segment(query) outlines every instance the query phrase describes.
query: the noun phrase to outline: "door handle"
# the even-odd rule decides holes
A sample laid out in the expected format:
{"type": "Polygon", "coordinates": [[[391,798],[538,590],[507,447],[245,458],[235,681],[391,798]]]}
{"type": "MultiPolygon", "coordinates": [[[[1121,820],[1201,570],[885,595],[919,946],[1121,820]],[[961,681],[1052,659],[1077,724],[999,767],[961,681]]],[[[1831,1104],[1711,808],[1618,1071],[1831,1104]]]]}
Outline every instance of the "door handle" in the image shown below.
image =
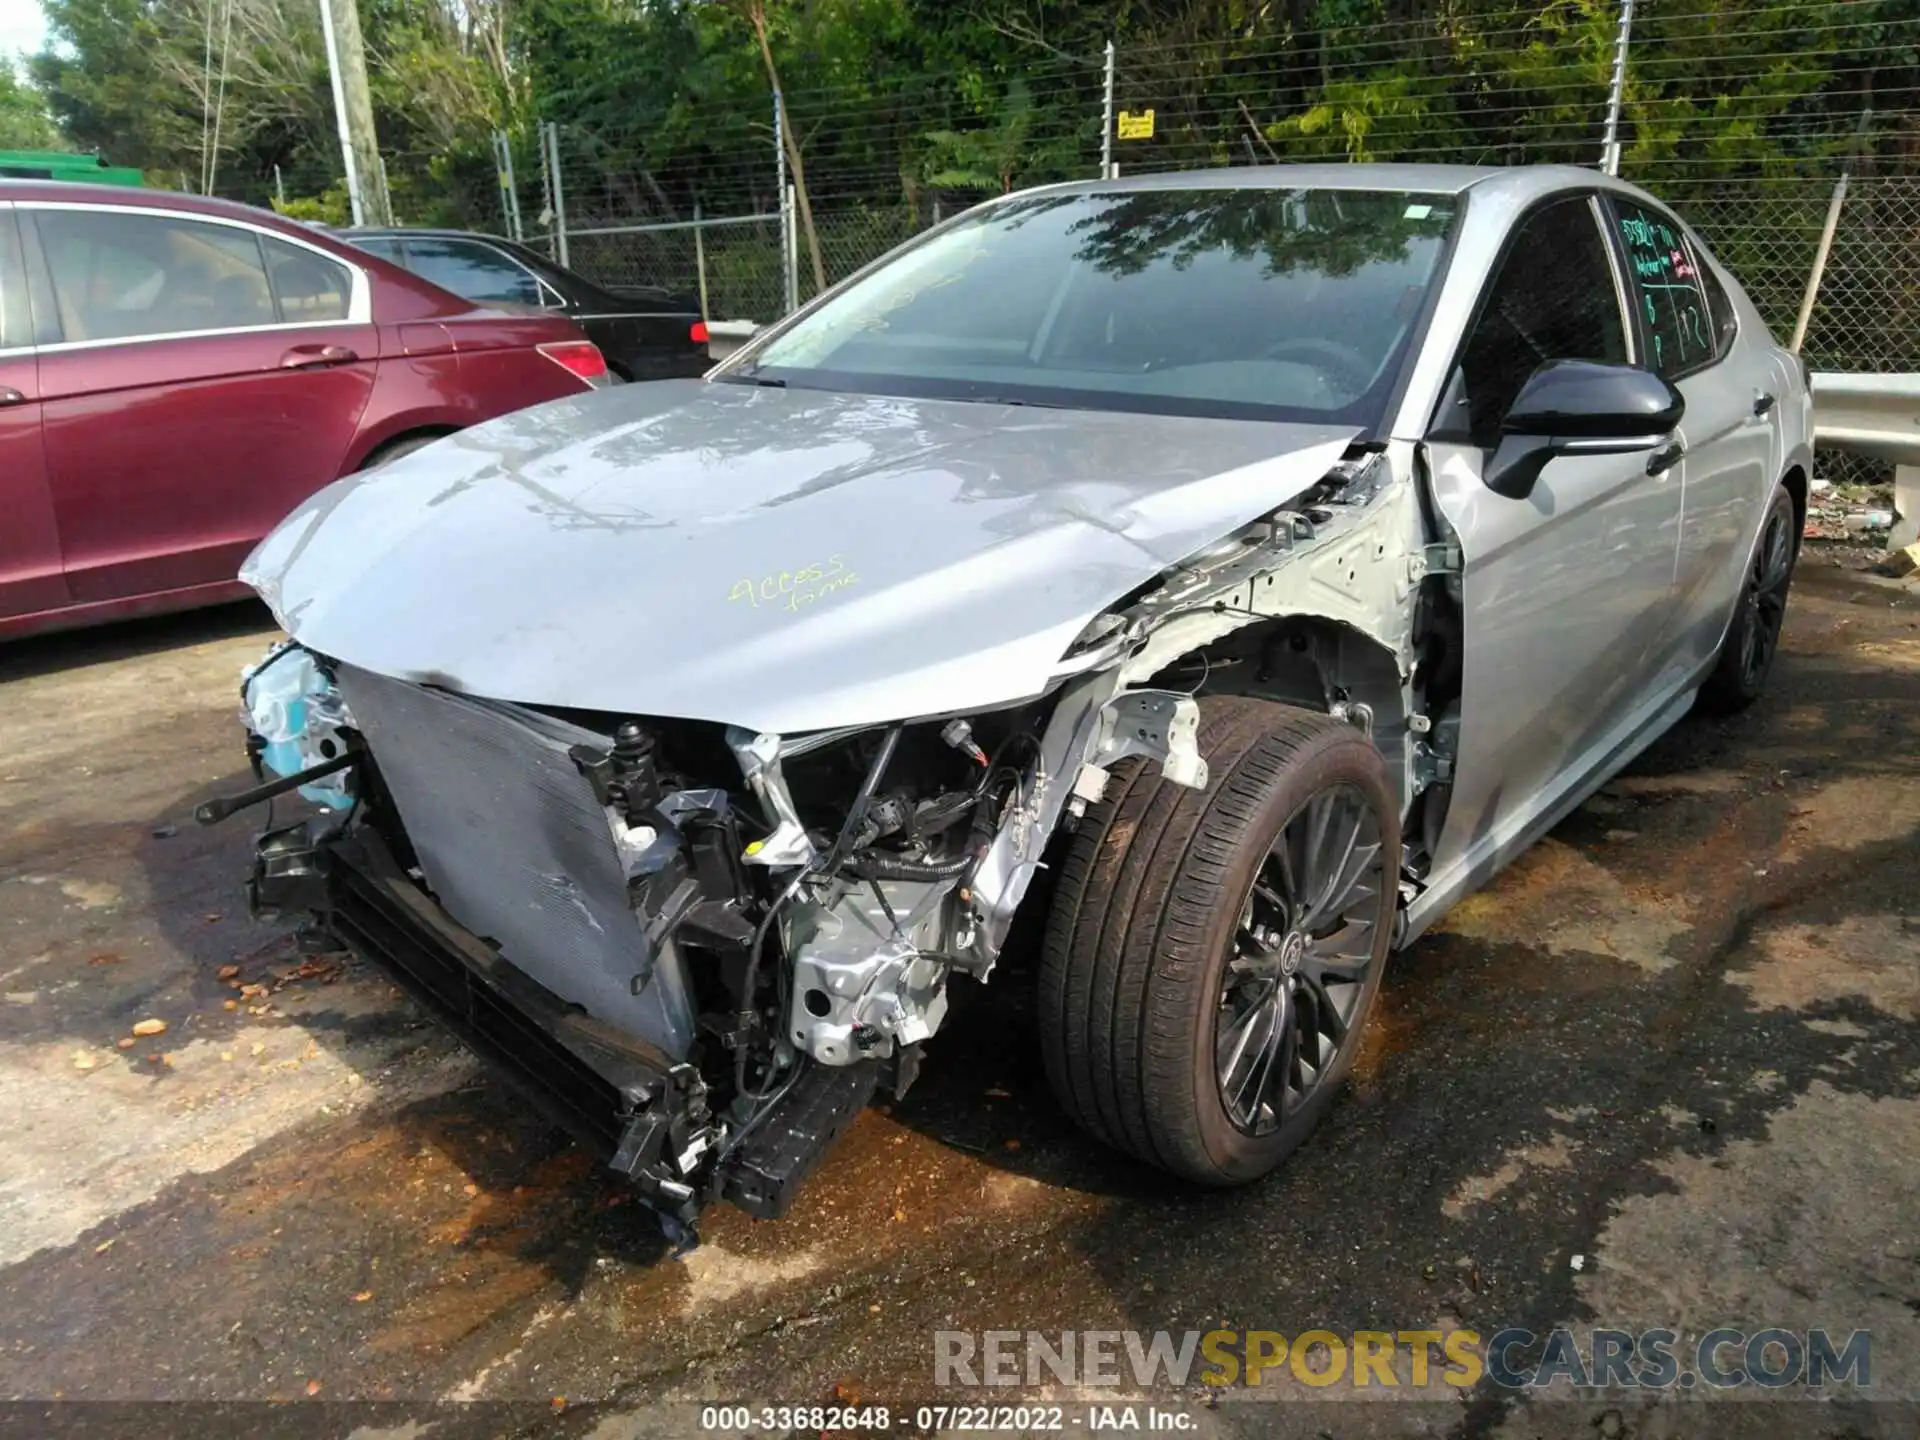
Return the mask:
{"type": "Polygon", "coordinates": [[[1763,417],[1771,411],[1776,402],[1776,397],[1770,393],[1757,392],[1753,401],[1752,414],[1755,418],[1763,417]]]}
{"type": "Polygon", "coordinates": [[[25,394],[18,389],[8,386],[0,385],[0,406],[20,404],[25,402],[27,398],[25,394]]]}
{"type": "Polygon", "coordinates": [[[311,368],[352,363],[360,359],[355,351],[345,346],[330,344],[320,345],[304,345],[291,348],[282,355],[279,362],[280,368],[287,369],[311,368]]]}
{"type": "Polygon", "coordinates": [[[1654,451],[1649,455],[1646,465],[1646,473],[1651,476],[1658,476],[1670,469],[1682,459],[1687,451],[1683,441],[1675,440],[1654,451]]]}

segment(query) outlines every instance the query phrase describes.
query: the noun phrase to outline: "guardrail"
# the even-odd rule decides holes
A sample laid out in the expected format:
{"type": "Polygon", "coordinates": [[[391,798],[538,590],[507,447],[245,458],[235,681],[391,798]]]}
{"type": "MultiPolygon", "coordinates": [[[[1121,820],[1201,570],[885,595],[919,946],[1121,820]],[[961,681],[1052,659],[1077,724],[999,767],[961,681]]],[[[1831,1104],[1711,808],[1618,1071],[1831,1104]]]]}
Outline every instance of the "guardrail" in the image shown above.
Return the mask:
{"type": "Polygon", "coordinates": [[[1817,373],[1812,377],[1816,444],[1873,456],[1895,465],[1895,524],[1889,536],[1889,548],[1899,548],[1920,540],[1920,374],[1817,373]]]}
{"type": "Polygon", "coordinates": [[[1813,380],[1816,443],[1868,454],[1900,466],[1920,467],[1920,374],[1815,373],[1813,380]]]}
{"type": "Polygon", "coordinates": [[[708,327],[709,334],[708,349],[710,358],[716,361],[723,359],[743,346],[761,328],[753,321],[712,321],[708,327]]]}

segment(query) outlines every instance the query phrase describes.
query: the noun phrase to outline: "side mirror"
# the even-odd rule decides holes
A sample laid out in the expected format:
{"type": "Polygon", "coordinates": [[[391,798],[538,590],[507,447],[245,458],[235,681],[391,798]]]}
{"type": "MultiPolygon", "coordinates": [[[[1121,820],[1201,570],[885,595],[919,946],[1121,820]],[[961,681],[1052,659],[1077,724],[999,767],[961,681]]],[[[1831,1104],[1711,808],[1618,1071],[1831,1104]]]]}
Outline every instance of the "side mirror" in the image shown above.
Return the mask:
{"type": "Polygon", "coordinates": [[[1513,499],[1529,496],[1547,462],[1563,453],[1608,454],[1662,448],[1684,413],[1684,398],[1665,378],[1635,366],[1575,360],[1545,362],[1529,377],[1502,422],[1502,437],[1486,470],[1485,481],[1491,490],[1513,499]]]}

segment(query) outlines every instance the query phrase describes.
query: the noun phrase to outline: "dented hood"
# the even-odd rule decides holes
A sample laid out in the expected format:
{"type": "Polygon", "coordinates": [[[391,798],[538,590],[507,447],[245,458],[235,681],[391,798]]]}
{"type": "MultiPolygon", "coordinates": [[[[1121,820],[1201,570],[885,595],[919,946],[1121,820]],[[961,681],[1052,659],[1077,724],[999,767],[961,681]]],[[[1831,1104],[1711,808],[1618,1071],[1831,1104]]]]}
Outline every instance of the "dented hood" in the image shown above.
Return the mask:
{"type": "Polygon", "coordinates": [[[992,707],[1041,693],[1072,640],[1103,607],[1213,540],[1309,488],[1340,456],[1357,429],[919,400],[693,381],[620,387],[529,409],[451,436],[382,468],[339,481],[293,512],[256,550],[241,573],[308,648],[387,676],[523,703],[712,720],[783,733],[992,707]]]}

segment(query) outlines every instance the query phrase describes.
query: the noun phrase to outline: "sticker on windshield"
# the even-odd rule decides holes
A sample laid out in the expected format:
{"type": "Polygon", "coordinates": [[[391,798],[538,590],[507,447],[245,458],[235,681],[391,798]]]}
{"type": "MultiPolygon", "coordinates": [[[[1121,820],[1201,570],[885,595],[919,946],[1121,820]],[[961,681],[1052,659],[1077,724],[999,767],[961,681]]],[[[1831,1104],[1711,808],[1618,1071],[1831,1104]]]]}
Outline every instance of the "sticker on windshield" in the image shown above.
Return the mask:
{"type": "Polygon", "coordinates": [[[1403,218],[1409,220],[1425,220],[1432,212],[1432,206],[1425,204],[1414,204],[1407,206],[1403,218]]]}

